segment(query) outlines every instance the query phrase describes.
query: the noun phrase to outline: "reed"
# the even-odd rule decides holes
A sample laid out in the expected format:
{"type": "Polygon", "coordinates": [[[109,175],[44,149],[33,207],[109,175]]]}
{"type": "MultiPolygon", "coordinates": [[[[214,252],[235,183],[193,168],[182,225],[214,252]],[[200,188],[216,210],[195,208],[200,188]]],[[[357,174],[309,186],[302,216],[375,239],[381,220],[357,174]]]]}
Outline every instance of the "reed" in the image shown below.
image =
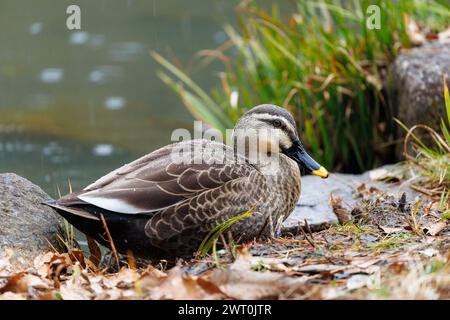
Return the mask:
{"type": "Polygon", "coordinates": [[[400,0],[396,1],[366,0],[345,1],[337,0],[307,1],[297,0],[284,3],[282,8],[275,4],[268,10],[263,8],[258,1],[242,1],[237,7],[238,27],[224,26],[229,40],[216,50],[203,50],[198,53],[200,63],[205,64],[218,59],[223,63],[223,72],[220,72],[218,84],[209,92],[197,85],[189,76],[189,71],[179,65],[175,65],[156,53],[152,55],[164,69],[158,72],[159,77],[176,92],[193,115],[219,129],[231,128],[240,115],[253,106],[263,103],[272,103],[285,107],[294,114],[303,139],[316,158],[328,168],[350,172],[365,170],[381,163],[386,153],[386,145],[392,143],[395,124],[392,120],[393,115],[385,98],[383,88],[387,67],[403,49],[412,46],[407,26],[412,20],[419,26],[425,26],[432,32],[439,32],[449,25],[450,5],[444,1],[422,1],[400,0]],[[381,29],[369,30],[366,26],[367,6],[377,4],[381,10],[381,29]],[[287,3],[289,14],[284,14],[287,3]]]}
{"type": "Polygon", "coordinates": [[[450,203],[449,199],[450,191],[450,94],[444,78],[444,90],[446,119],[441,118],[441,134],[428,126],[419,124],[408,129],[401,121],[396,120],[407,132],[404,143],[404,154],[411,169],[418,173],[422,178],[417,187],[421,191],[436,199],[441,210],[443,219],[448,219],[450,216],[450,203]],[[430,143],[425,143],[423,137],[416,132],[420,130],[431,136],[430,143]]]}

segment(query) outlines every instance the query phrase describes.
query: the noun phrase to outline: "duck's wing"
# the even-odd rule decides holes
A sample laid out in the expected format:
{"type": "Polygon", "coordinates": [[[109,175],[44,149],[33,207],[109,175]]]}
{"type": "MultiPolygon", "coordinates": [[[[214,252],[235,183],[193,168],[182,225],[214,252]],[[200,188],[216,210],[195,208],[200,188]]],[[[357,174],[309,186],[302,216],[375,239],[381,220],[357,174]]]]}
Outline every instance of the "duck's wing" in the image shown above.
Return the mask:
{"type": "Polygon", "coordinates": [[[243,219],[243,224],[233,224],[230,230],[241,240],[247,238],[249,234],[254,237],[256,230],[263,230],[266,220],[259,208],[260,204],[268,194],[269,190],[265,178],[261,173],[253,170],[248,177],[243,177],[228,181],[218,188],[207,190],[184,201],[156,213],[148,220],[145,226],[145,233],[154,246],[160,247],[166,250],[180,250],[185,246],[187,251],[195,247],[204,239],[205,235],[220,224],[225,222],[232,218],[249,212],[249,216],[243,219]]]}
{"type": "MultiPolygon", "coordinates": [[[[251,172],[256,170],[244,157],[235,156],[232,149],[226,145],[205,140],[193,140],[167,146],[153,152],[104,176],[77,194],[66,200],[64,204],[67,205],[71,202],[76,205],[80,201],[111,211],[126,214],[153,213],[176,205],[205,191],[217,188],[229,181],[248,176],[251,172]]],[[[64,202],[64,197],[60,200],[64,202]]]]}

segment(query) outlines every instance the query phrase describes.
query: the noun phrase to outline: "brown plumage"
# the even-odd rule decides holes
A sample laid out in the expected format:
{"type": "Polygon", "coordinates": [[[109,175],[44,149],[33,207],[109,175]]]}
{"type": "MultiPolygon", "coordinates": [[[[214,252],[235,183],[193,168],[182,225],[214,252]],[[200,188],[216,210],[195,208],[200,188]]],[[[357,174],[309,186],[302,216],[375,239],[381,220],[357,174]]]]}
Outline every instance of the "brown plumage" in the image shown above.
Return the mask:
{"type": "Polygon", "coordinates": [[[118,252],[130,250],[138,257],[188,257],[193,254],[207,233],[217,225],[233,217],[251,210],[252,214],[234,224],[230,229],[236,241],[244,242],[263,236],[273,236],[280,228],[281,224],[294,209],[300,194],[300,177],[299,164],[311,172],[325,177],[327,172],[309,157],[299,142],[293,118],[286,110],[270,105],[263,105],[252,109],[239,120],[235,128],[235,135],[243,134],[238,129],[272,129],[281,130],[281,137],[279,141],[277,163],[265,153],[263,160],[254,164],[245,153],[239,153],[236,149],[217,142],[205,140],[195,140],[172,144],[157,150],[104,176],[80,192],[72,193],[56,201],[47,203],[77,228],[104,245],[109,244],[100,218],[103,214],[118,252]],[[192,161],[182,162],[173,155],[179,155],[192,161]]]}

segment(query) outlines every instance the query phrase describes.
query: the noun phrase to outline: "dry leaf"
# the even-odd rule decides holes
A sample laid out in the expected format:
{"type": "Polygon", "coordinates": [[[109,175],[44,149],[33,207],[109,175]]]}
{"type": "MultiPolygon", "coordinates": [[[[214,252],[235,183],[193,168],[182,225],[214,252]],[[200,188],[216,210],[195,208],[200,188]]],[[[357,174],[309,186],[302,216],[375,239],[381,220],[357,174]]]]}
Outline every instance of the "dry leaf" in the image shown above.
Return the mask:
{"type": "Polygon", "coordinates": [[[379,225],[378,227],[386,234],[389,234],[396,233],[404,231],[404,228],[398,227],[391,227],[383,226],[379,225]]]}
{"type": "Polygon", "coordinates": [[[10,292],[6,292],[2,294],[0,294],[0,300],[26,300],[27,298],[25,294],[22,294],[10,292]]]}
{"type": "Polygon", "coordinates": [[[407,270],[407,267],[405,263],[397,261],[398,262],[391,263],[389,266],[389,270],[394,273],[397,274],[399,274],[407,270]]]}
{"type": "Polygon", "coordinates": [[[429,226],[424,227],[423,230],[427,235],[436,236],[448,226],[448,223],[443,221],[439,221],[429,226]]]}
{"type": "Polygon", "coordinates": [[[260,272],[254,271],[250,269],[256,258],[244,253],[238,256],[236,260],[230,266],[225,269],[214,270],[211,276],[211,282],[215,284],[220,290],[228,296],[237,299],[270,299],[282,297],[288,297],[294,294],[303,294],[308,291],[309,286],[303,278],[294,278],[278,273],[268,271],[260,272]]]}
{"type": "Polygon", "coordinates": [[[333,195],[330,195],[329,203],[333,211],[338,219],[339,223],[342,225],[352,220],[350,211],[346,209],[342,206],[342,198],[338,197],[334,197],[333,195]]]}
{"type": "Polygon", "coordinates": [[[92,262],[95,267],[98,267],[99,264],[102,256],[100,248],[97,243],[94,239],[88,236],[86,237],[90,254],[89,260],[92,262]]]}
{"type": "Polygon", "coordinates": [[[55,253],[51,252],[47,252],[36,257],[33,262],[34,267],[38,274],[42,277],[46,277],[49,273],[49,265],[55,253]]]}
{"type": "Polygon", "coordinates": [[[413,45],[421,45],[425,43],[426,41],[426,37],[421,33],[417,24],[409,15],[405,15],[405,18],[406,32],[410,39],[413,45]]]}
{"type": "Polygon", "coordinates": [[[369,178],[373,181],[385,181],[387,180],[391,182],[396,182],[402,180],[404,176],[401,170],[402,169],[388,168],[390,169],[385,168],[381,167],[383,168],[378,168],[370,171],[369,174],[369,178]]]}
{"type": "Polygon", "coordinates": [[[238,270],[233,268],[229,268],[224,270],[214,270],[211,281],[223,292],[228,296],[237,299],[270,299],[283,297],[287,297],[294,293],[305,293],[309,287],[303,279],[294,278],[268,271],[260,272],[249,270],[238,270]]]}
{"type": "Polygon", "coordinates": [[[151,299],[164,299],[187,300],[214,299],[225,298],[221,291],[217,286],[205,279],[201,279],[196,276],[192,276],[184,274],[179,266],[178,266],[171,269],[167,276],[160,286],[153,288],[150,293],[151,299]]]}
{"type": "Polygon", "coordinates": [[[59,296],[64,300],[90,300],[91,298],[91,293],[81,287],[67,285],[71,283],[70,282],[66,282],[63,286],[62,284],[59,290],[59,296]]]}
{"type": "Polygon", "coordinates": [[[0,293],[10,292],[15,293],[26,293],[32,296],[36,292],[32,290],[45,290],[50,288],[50,284],[42,279],[42,278],[36,275],[30,274],[26,272],[19,272],[8,279],[8,280],[4,286],[0,288],[0,293]]]}

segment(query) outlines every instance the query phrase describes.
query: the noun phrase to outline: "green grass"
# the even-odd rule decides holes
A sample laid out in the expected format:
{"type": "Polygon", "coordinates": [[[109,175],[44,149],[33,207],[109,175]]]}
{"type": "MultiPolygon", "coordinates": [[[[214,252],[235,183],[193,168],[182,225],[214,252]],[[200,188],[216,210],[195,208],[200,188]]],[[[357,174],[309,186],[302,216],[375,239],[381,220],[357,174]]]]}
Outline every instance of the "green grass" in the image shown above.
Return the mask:
{"type": "Polygon", "coordinates": [[[253,209],[250,209],[249,211],[233,217],[229,219],[224,222],[217,225],[209,231],[209,232],[205,237],[199,247],[197,251],[197,255],[201,257],[207,255],[213,249],[213,256],[216,257],[216,243],[219,237],[232,227],[236,223],[243,219],[244,219],[253,214],[253,209]]]}
{"type": "Polygon", "coordinates": [[[404,144],[404,150],[405,156],[412,169],[420,173],[425,179],[421,184],[428,189],[431,195],[437,196],[439,203],[439,207],[444,211],[443,216],[445,219],[450,213],[450,203],[448,202],[450,190],[450,95],[445,79],[444,84],[445,109],[447,117],[446,119],[441,119],[441,135],[430,127],[423,125],[416,125],[411,128],[407,128],[402,122],[397,121],[407,132],[404,144]],[[419,129],[423,130],[431,136],[432,143],[427,144],[415,133],[419,129]]]}
{"type": "Polygon", "coordinates": [[[407,240],[411,238],[412,238],[412,234],[408,233],[398,233],[400,234],[395,234],[386,236],[381,240],[374,243],[370,243],[369,242],[368,247],[375,250],[379,250],[392,249],[397,248],[402,246],[409,241],[407,240]]]}
{"type": "Polygon", "coordinates": [[[355,223],[352,222],[348,222],[343,225],[338,225],[334,226],[334,230],[340,233],[347,234],[366,234],[377,235],[377,232],[374,232],[370,226],[353,224],[355,223]]]}
{"type": "Polygon", "coordinates": [[[434,33],[446,28],[450,19],[450,5],[444,1],[416,1],[408,0],[388,1],[374,0],[352,1],[332,0],[312,1],[296,0],[284,3],[283,8],[273,3],[271,10],[264,9],[258,1],[243,1],[236,9],[239,27],[224,26],[230,40],[214,52],[200,51],[201,63],[207,63],[220,55],[224,70],[219,75],[220,84],[215,86],[210,93],[199,87],[189,76],[189,71],[180,66],[176,66],[156,53],[152,55],[164,69],[158,72],[159,77],[176,92],[194,116],[221,130],[231,128],[240,115],[253,106],[263,103],[272,103],[285,107],[294,114],[303,140],[317,159],[328,168],[343,171],[359,171],[370,168],[384,161],[387,153],[386,148],[392,141],[395,125],[392,119],[393,114],[386,101],[383,89],[387,68],[403,48],[412,46],[407,31],[407,18],[412,18],[420,26],[426,26],[434,33]],[[366,7],[374,3],[381,8],[381,30],[366,29],[366,7]],[[288,14],[281,14],[287,7],[288,14]]]}

